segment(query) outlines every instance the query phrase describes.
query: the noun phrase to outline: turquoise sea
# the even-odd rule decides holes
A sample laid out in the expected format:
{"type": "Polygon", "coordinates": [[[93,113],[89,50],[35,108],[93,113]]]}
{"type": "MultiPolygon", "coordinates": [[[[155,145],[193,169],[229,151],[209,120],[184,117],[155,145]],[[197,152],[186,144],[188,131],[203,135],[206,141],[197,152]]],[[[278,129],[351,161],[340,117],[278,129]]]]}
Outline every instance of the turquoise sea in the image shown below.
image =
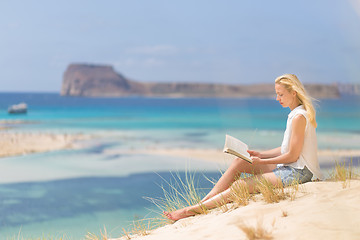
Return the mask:
{"type": "MultiPolygon", "coordinates": [[[[265,149],[280,146],[289,110],[283,108],[273,99],[240,99],[198,98],[184,99],[152,98],[96,98],[62,97],[54,93],[0,93],[0,120],[22,120],[22,124],[1,121],[10,129],[4,131],[14,132],[85,134],[93,137],[79,143],[81,148],[20,156],[0,158],[0,239],[17,238],[18,234],[24,238],[48,236],[56,237],[65,236],[69,239],[83,239],[87,232],[98,233],[105,226],[109,234],[117,238],[122,232],[122,228],[127,228],[135,218],[156,217],[156,207],[144,197],[163,197],[161,186],[166,186],[166,182],[173,178],[174,171],[184,178],[184,171],[196,171],[200,188],[205,190],[212,185],[206,178],[218,178],[220,165],[207,161],[202,161],[189,158],[148,155],[143,153],[135,154],[126,154],[126,150],[179,148],[222,149],[225,134],[230,134],[243,140],[253,149],[265,149]],[[8,115],[7,110],[9,105],[25,101],[29,107],[27,115],[8,115]]],[[[360,99],[355,97],[321,100],[316,102],[318,125],[317,130],[319,149],[335,149],[360,150],[360,99]]]]}

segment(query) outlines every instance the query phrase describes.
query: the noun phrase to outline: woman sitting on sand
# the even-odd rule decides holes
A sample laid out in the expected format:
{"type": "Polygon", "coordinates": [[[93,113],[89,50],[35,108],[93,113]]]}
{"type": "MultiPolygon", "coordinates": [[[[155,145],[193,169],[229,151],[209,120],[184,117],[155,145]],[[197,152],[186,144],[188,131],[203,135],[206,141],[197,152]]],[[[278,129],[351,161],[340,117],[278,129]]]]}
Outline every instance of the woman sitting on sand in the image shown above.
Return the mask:
{"type": "Polygon", "coordinates": [[[251,194],[254,190],[256,179],[260,177],[265,179],[276,187],[287,186],[295,181],[301,183],[310,182],[313,176],[317,179],[323,179],[317,157],[317,146],[316,133],[315,129],[317,125],[315,117],[316,113],[309,96],[306,92],[303,85],[294,74],[286,74],[276,78],[275,83],[276,99],[284,108],[288,107],[291,111],[288,117],[286,129],[281,147],[266,151],[261,152],[248,150],[254,163],[251,164],[239,158],[235,159],[230,166],[208,194],[199,204],[191,206],[171,212],[164,212],[164,215],[168,218],[175,221],[186,217],[193,216],[201,211],[204,205],[208,210],[219,206],[225,202],[230,202],[231,194],[231,190],[230,186],[234,184],[241,184],[246,186],[251,194]],[[238,179],[239,173],[247,173],[254,175],[244,179],[238,179]]]}

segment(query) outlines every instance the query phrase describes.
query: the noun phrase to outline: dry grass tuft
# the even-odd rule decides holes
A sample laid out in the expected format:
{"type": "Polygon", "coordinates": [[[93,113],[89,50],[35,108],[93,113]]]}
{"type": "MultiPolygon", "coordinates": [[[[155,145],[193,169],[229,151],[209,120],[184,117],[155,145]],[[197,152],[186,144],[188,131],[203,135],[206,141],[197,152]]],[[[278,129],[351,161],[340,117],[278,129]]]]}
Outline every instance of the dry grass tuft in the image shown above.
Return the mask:
{"type": "Polygon", "coordinates": [[[124,233],[123,237],[127,240],[130,240],[131,238],[131,233],[127,231],[123,228],[122,229],[124,233]]]}
{"type": "Polygon", "coordinates": [[[345,162],[341,163],[340,163],[337,161],[335,161],[335,165],[333,170],[330,174],[330,180],[343,182],[342,183],[343,188],[345,188],[348,186],[350,186],[350,180],[357,176],[356,175],[353,170],[352,167],[352,160],[351,160],[347,168],[345,162]]]}
{"type": "Polygon", "coordinates": [[[133,223],[133,229],[131,231],[132,235],[136,235],[145,236],[150,234],[151,226],[151,219],[140,219],[138,220],[134,220],[133,223]]]}
{"type": "Polygon", "coordinates": [[[305,186],[300,183],[299,181],[295,180],[290,185],[285,188],[286,193],[288,198],[292,201],[294,201],[296,197],[297,194],[300,190],[300,188],[302,192],[305,192],[305,186]]]}
{"type": "Polygon", "coordinates": [[[272,184],[271,182],[264,178],[261,177],[256,179],[256,184],[255,189],[259,192],[260,192],[263,197],[264,201],[268,203],[277,203],[281,200],[287,199],[287,195],[282,185],[277,186],[277,187],[272,184]]]}
{"type": "MultiPolygon", "coordinates": [[[[165,197],[156,199],[152,198],[145,198],[155,204],[161,211],[160,215],[164,211],[172,212],[172,211],[194,205],[201,205],[201,210],[197,214],[207,214],[209,211],[201,202],[202,197],[198,190],[197,183],[195,180],[195,173],[191,174],[192,173],[185,172],[185,180],[182,179],[179,174],[173,175],[173,179],[171,181],[167,181],[163,179],[167,186],[168,187],[161,186],[165,197]]],[[[167,222],[169,220],[165,219],[167,222]]]]}
{"type": "Polygon", "coordinates": [[[245,206],[249,204],[249,201],[252,195],[250,194],[249,189],[245,182],[240,181],[236,181],[231,187],[231,196],[230,198],[236,205],[241,206],[245,206]]]}
{"type": "Polygon", "coordinates": [[[219,208],[222,212],[226,212],[229,211],[229,208],[227,204],[229,202],[227,201],[222,197],[220,201],[221,202],[217,202],[216,204],[218,209],[219,208]]]}
{"type": "MultiPolygon", "coordinates": [[[[120,239],[129,240],[131,239],[135,236],[144,236],[149,235],[151,230],[157,227],[159,227],[154,224],[157,223],[157,219],[135,219],[131,225],[130,226],[128,231],[124,228],[122,228],[123,232],[123,234],[120,239]]],[[[100,229],[100,236],[97,235],[92,233],[88,233],[86,236],[86,240],[107,240],[112,238],[108,236],[105,226],[103,233],[100,229]]]]}
{"type": "Polygon", "coordinates": [[[285,188],[282,184],[280,184],[276,186],[271,183],[271,182],[264,178],[261,177],[256,179],[256,181],[255,190],[260,193],[265,201],[265,202],[270,203],[277,203],[281,201],[281,200],[290,199],[291,201],[295,200],[297,194],[299,190],[301,185],[299,181],[295,181],[291,184],[285,188]]]}
{"type": "MultiPolygon", "coordinates": [[[[273,239],[272,232],[264,228],[262,221],[258,220],[256,227],[250,226],[243,224],[238,225],[239,228],[245,233],[248,240],[254,240],[259,239],[268,240],[273,239]]],[[[276,222],[273,222],[273,226],[274,224],[276,222]]]]}
{"type": "Polygon", "coordinates": [[[104,231],[103,233],[100,229],[100,236],[98,236],[94,234],[89,232],[86,236],[86,240],[107,240],[109,239],[106,228],[104,226],[104,231]]]}

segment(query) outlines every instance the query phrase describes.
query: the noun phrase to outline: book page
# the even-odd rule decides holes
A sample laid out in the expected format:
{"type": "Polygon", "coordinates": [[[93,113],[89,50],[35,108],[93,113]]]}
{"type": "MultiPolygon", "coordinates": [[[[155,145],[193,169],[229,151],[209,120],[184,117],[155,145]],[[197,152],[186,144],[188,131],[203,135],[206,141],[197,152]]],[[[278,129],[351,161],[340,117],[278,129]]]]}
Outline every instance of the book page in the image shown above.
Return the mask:
{"type": "Polygon", "coordinates": [[[246,161],[251,161],[250,154],[246,151],[248,150],[248,146],[244,143],[238,139],[235,138],[229,135],[226,135],[225,145],[224,148],[224,152],[225,152],[236,155],[243,158],[244,156],[246,161]],[[234,154],[234,152],[236,153],[238,154],[234,154]]]}

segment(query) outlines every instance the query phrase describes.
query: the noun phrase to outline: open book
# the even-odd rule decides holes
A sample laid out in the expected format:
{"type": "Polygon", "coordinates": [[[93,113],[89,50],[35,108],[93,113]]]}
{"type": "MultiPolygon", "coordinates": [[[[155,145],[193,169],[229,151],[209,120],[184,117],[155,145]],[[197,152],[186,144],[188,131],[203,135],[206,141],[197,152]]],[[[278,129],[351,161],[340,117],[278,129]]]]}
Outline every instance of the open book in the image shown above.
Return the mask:
{"type": "Polygon", "coordinates": [[[250,163],[252,163],[253,162],[251,158],[249,153],[247,152],[248,148],[248,146],[244,143],[238,139],[235,138],[229,135],[226,135],[225,144],[223,151],[223,152],[234,155],[250,163]]]}

